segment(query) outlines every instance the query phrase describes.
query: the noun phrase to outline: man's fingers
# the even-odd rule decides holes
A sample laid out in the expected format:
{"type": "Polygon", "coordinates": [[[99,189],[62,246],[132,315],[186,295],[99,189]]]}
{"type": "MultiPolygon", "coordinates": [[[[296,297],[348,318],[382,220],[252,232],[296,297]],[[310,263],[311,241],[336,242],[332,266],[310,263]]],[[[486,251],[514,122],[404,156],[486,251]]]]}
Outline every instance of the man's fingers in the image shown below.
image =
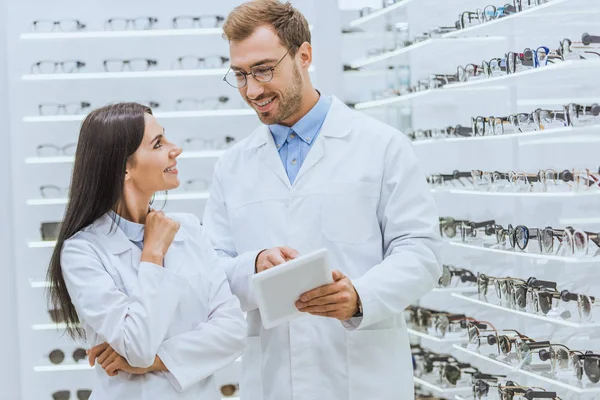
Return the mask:
{"type": "Polygon", "coordinates": [[[339,310],[340,306],[339,304],[327,304],[325,305],[311,306],[300,309],[300,311],[305,312],[312,314],[317,313],[322,313],[333,312],[339,310]]]}
{"type": "Polygon", "coordinates": [[[290,260],[299,257],[300,253],[296,250],[286,246],[281,246],[283,247],[280,247],[281,252],[284,256],[285,257],[290,260]]]}
{"type": "Polygon", "coordinates": [[[345,276],[341,271],[337,270],[333,270],[332,272],[332,276],[334,281],[338,281],[344,278],[345,278],[345,276]]]}
{"type": "Polygon", "coordinates": [[[117,370],[121,369],[120,360],[120,358],[118,358],[105,368],[106,373],[110,376],[115,376],[117,370]]]}
{"type": "Polygon", "coordinates": [[[304,308],[309,307],[326,305],[333,304],[338,304],[346,302],[350,300],[350,295],[346,292],[339,292],[336,293],[316,298],[308,302],[303,302],[299,301],[295,304],[301,311],[305,311],[304,308]]]}
{"type": "Polygon", "coordinates": [[[340,290],[339,286],[334,282],[334,283],[322,286],[307,292],[301,295],[300,300],[303,303],[307,303],[316,298],[325,296],[339,292],[340,290]]]}
{"type": "Polygon", "coordinates": [[[274,252],[269,252],[266,257],[269,262],[274,266],[281,265],[279,264],[285,263],[285,259],[279,254],[273,253],[274,252]]]}

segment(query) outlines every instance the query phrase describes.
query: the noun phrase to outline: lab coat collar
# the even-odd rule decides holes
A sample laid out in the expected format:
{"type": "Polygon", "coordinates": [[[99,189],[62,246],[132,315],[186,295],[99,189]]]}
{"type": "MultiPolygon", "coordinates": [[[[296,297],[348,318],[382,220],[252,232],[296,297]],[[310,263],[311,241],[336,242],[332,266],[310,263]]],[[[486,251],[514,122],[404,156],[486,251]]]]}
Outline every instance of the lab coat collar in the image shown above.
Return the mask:
{"type": "MultiPolygon", "coordinates": [[[[107,212],[106,214],[99,218],[88,228],[100,236],[105,238],[105,242],[109,250],[115,255],[123,253],[130,249],[137,248],[129,239],[113,220],[107,212]]],[[[180,242],[184,241],[184,234],[182,229],[179,229],[174,238],[173,242],[180,242]]]]}
{"type": "MultiPolygon", "coordinates": [[[[321,129],[320,136],[339,138],[345,137],[352,129],[353,121],[353,115],[351,110],[340,100],[336,97],[332,95],[332,102],[330,110],[321,129]]],[[[246,150],[255,149],[267,144],[271,144],[276,147],[275,142],[268,126],[266,125],[260,125],[253,133],[251,138],[246,146],[246,150]]]]}

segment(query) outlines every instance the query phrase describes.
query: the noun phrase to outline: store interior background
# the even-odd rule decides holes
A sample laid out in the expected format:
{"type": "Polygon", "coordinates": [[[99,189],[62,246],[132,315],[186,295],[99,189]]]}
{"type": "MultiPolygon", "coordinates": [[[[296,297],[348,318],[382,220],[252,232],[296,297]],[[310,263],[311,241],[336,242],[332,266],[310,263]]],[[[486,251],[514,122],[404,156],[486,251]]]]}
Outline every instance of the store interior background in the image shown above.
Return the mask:
{"type": "MultiPolygon", "coordinates": [[[[53,329],[31,329],[34,325],[49,324],[43,289],[32,287],[31,282],[43,280],[51,249],[30,247],[30,243],[40,241],[40,222],[60,220],[65,205],[31,205],[31,199],[38,198],[40,184],[68,185],[70,163],[40,163],[35,148],[42,143],[66,144],[77,139],[79,122],[23,120],[37,114],[37,103],[91,101],[92,109],[108,102],[131,100],[159,100],[161,112],[172,111],[176,98],[230,96],[225,109],[245,109],[239,94],[218,76],[140,77],[127,79],[37,80],[30,73],[30,65],[39,60],[81,59],[88,64],[83,72],[102,72],[103,58],[153,58],[159,60],[158,70],[168,70],[179,55],[228,55],[227,43],[218,35],[204,35],[48,40],[24,39],[20,35],[31,32],[32,20],[74,18],[88,24],[87,32],[102,30],[104,20],[111,17],[157,16],[160,28],[170,28],[170,20],[177,15],[225,14],[242,0],[207,1],[175,0],[168,2],[43,0],[0,0],[0,188],[0,252],[2,259],[0,286],[0,338],[3,360],[0,366],[0,400],[51,398],[50,393],[63,387],[72,390],[93,385],[93,375],[88,371],[36,372],[35,367],[50,365],[46,355],[53,349],[63,347],[68,361],[75,346],[53,329]]],[[[363,111],[400,129],[428,129],[460,124],[468,127],[473,116],[501,116],[543,108],[555,109],[571,102],[590,104],[600,100],[600,63],[595,68],[569,68],[508,79],[494,84],[472,85],[421,96],[388,107],[371,104],[385,89],[413,83],[434,73],[454,74],[457,66],[503,56],[507,52],[545,45],[554,50],[565,36],[577,42],[584,31],[599,36],[600,0],[549,0],[561,4],[485,31],[487,36],[468,35],[464,38],[432,43],[378,63],[366,62],[365,71],[343,71],[344,64],[359,65],[375,49],[387,49],[437,26],[453,25],[460,12],[506,1],[484,0],[405,0],[412,5],[358,27],[364,32],[341,34],[365,7],[380,8],[383,0],[292,0],[306,15],[313,29],[314,64],[313,83],[323,94],[334,94],[348,103],[362,103],[363,111]]],[[[426,174],[473,170],[536,172],[540,169],[598,168],[599,129],[576,136],[561,135],[516,139],[448,141],[430,145],[414,145],[426,174]]],[[[434,194],[441,215],[478,221],[493,219],[498,223],[537,227],[573,225],[594,232],[600,231],[600,210],[596,196],[484,196],[438,191],[434,194]]],[[[484,254],[449,245],[443,251],[444,262],[497,276],[531,277],[555,281],[571,291],[600,295],[600,284],[595,263],[571,263],[558,259],[530,258],[491,253],[484,254]]],[[[419,303],[430,308],[459,312],[527,333],[592,350],[600,350],[600,324],[593,334],[576,335],[590,327],[575,325],[571,328],[471,304],[442,292],[430,294],[419,303]]],[[[241,141],[259,123],[257,118],[249,112],[245,116],[159,119],[177,144],[190,137],[206,137],[217,142],[227,134],[241,141]]],[[[210,179],[215,158],[197,158],[181,162],[181,179],[210,179]]],[[[166,210],[193,212],[201,217],[205,199],[169,200],[166,210]]],[[[600,388],[579,392],[559,387],[563,399],[600,399],[600,388]]],[[[431,343],[433,350],[449,353],[447,343],[431,343]]],[[[521,378],[519,384],[540,385],[539,380],[521,378]]],[[[225,381],[239,372],[234,368],[223,373],[225,381]]]]}

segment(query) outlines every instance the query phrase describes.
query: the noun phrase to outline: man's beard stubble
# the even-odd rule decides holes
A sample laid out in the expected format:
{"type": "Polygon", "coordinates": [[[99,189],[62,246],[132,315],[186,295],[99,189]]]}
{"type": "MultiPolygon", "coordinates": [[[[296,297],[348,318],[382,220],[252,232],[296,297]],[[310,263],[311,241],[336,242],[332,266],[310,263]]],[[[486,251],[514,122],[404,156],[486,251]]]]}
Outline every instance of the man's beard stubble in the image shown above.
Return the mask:
{"type": "MultiPolygon", "coordinates": [[[[267,125],[280,124],[289,118],[300,109],[302,102],[303,82],[298,68],[296,64],[294,64],[294,73],[293,84],[289,87],[282,91],[281,96],[278,96],[280,110],[277,115],[262,116],[257,110],[257,114],[262,123],[267,125]]],[[[267,98],[271,96],[261,96],[261,98],[267,98]]]]}

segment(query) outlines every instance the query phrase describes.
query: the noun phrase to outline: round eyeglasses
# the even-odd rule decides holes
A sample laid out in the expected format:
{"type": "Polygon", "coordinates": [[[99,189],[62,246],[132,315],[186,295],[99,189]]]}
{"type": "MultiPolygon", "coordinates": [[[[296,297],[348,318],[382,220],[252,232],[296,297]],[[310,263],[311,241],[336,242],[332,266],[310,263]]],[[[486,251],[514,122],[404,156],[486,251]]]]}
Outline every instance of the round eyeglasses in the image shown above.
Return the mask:
{"type": "Polygon", "coordinates": [[[256,66],[251,68],[250,72],[229,69],[223,80],[233,87],[239,89],[245,87],[247,84],[248,75],[252,75],[258,82],[270,82],[273,78],[275,69],[296,46],[292,46],[280,60],[272,67],[262,65],[256,66]]]}

